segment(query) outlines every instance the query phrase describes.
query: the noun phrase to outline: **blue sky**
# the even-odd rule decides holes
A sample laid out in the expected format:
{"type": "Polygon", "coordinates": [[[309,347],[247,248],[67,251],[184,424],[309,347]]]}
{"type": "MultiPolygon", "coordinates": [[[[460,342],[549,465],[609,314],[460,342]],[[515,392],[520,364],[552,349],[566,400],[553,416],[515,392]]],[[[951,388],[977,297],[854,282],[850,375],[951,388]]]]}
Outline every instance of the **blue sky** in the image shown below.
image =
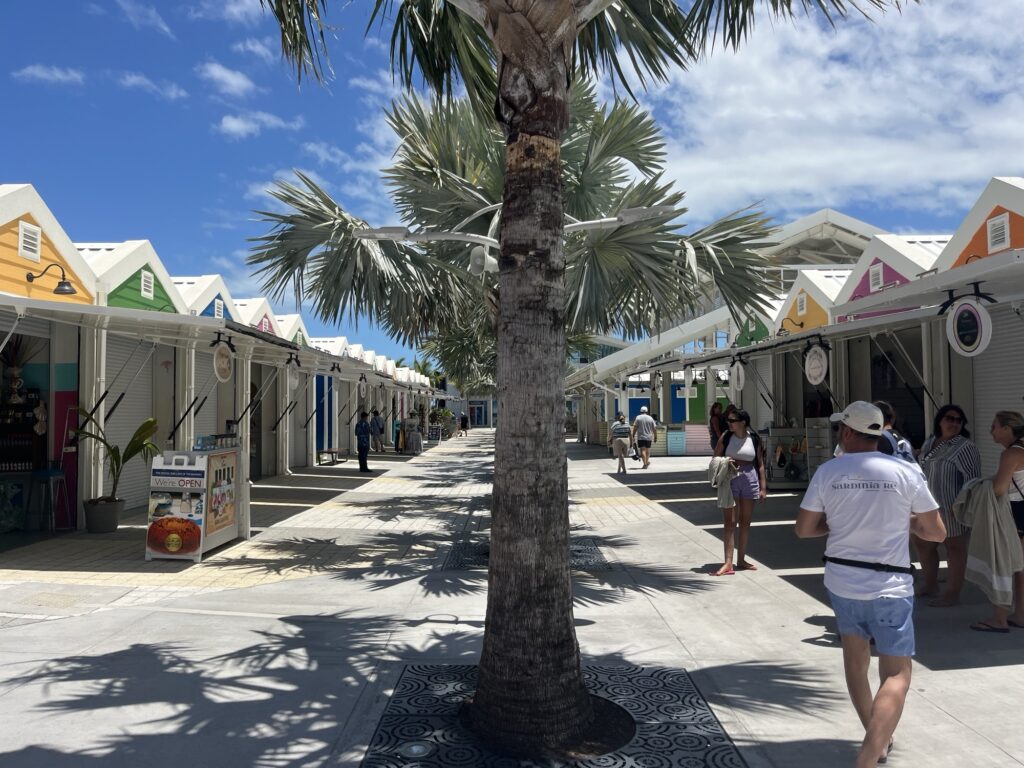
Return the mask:
{"type": "MultiPolygon", "coordinates": [[[[172,274],[223,273],[237,298],[258,294],[244,264],[248,237],[264,232],[251,210],[271,205],[263,190],[298,167],[322,181],[344,206],[378,226],[395,220],[376,171],[389,163],[395,140],[382,118],[392,93],[384,35],[363,39],[369,2],[336,0],[328,8],[338,37],[331,44],[335,78],[327,89],[306,81],[300,89],[280,58],[275,26],[260,10],[258,0],[199,0],[153,3],[142,0],[99,0],[77,3],[15,3],[6,8],[1,34],[0,100],[9,108],[0,125],[6,155],[0,181],[34,183],[74,241],[151,240],[172,274]]],[[[992,175],[1024,175],[1024,59],[1015,30],[1024,16],[1024,0],[972,3],[934,0],[897,13],[842,22],[834,32],[809,19],[774,26],[762,22],[740,54],[720,51],[641,96],[660,118],[671,149],[667,171],[688,194],[692,226],[759,200],[781,223],[827,205],[895,232],[951,232],[992,175]]],[[[404,352],[371,326],[329,328],[306,316],[311,333],[345,336],[387,355],[404,352]]]]}

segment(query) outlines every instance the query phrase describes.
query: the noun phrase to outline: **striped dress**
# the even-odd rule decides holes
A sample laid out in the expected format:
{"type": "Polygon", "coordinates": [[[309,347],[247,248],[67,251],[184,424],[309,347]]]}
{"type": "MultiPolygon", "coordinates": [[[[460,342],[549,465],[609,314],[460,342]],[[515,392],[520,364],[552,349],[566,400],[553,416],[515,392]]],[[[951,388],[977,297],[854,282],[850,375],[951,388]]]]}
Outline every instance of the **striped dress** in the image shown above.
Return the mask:
{"type": "Polygon", "coordinates": [[[952,505],[966,481],[981,476],[980,457],[978,449],[970,440],[962,436],[958,436],[937,445],[935,437],[931,435],[922,446],[920,463],[927,479],[929,488],[939,504],[941,515],[949,537],[962,535],[968,533],[970,529],[955,519],[952,513],[952,505]]]}

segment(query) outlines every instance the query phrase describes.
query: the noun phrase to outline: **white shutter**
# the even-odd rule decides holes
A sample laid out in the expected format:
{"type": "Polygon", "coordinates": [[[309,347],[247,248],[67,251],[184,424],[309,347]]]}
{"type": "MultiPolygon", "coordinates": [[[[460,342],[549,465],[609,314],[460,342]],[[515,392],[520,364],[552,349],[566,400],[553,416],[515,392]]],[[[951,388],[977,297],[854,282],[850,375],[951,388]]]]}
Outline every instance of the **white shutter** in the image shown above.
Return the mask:
{"type": "Polygon", "coordinates": [[[802,316],[806,314],[807,300],[807,296],[805,292],[801,291],[797,296],[796,300],[797,312],[798,316],[802,316]]]}
{"type": "Polygon", "coordinates": [[[994,325],[991,343],[988,348],[974,359],[973,379],[975,397],[973,422],[968,426],[982,457],[982,476],[991,477],[997,468],[1002,448],[992,440],[989,431],[995,412],[1001,410],[1024,411],[1024,357],[1021,353],[1021,337],[1024,324],[1007,306],[998,306],[989,309],[994,325]]]}
{"type": "MultiPolygon", "coordinates": [[[[126,394],[106,424],[105,429],[108,439],[123,450],[139,425],[147,418],[153,416],[153,360],[151,355],[133,382],[132,378],[149,351],[148,345],[138,345],[137,340],[108,335],[106,354],[106,380],[108,388],[119,370],[131,358],[104,402],[108,412],[122,392],[126,394]]],[[[126,501],[125,509],[147,505],[149,496],[149,464],[137,456],[123,468],[117,495],[126,501]]],[[[109,493],[110,487],[109,473],[104,474],[104,494],[109,493]]]]}
{"type": "Polygon", "coordinates": [[[308,465],[306,445],[306,430],[302,428],[306,418],[307,377],[298,373],[298,384],[291,394],[291,399],[297,402],[287,419],[289,432],[289,467],[302,467],[308,465]]]}
{"type": "Polygon", "coordinates": [[[754,380],[756,391],[752,409],[748,406],[753,422],[752,426],[756,429],[760,430],[767,424],[771,423],[773,419],[773,412],[770,403],[773,397],[772,366],[772,359],[770,355],[750,359],[750,367],[754,369],[749,372],[747,377],[748,381],[754,380]]]}
{"type": "Polygon", "coordinates": [[[213,354],[196,351],[195,356],[195,394],[199,399],[200,403],[205,396],[206,400],[199,412],[195,417],[194,430],[194,437],[219,433],[217,414],[218,410],[217,398],[219,389],[213,371],[213,354]]]}
{"type": "Polygon", "coordinates": [[[875,292],[881,289],[883,285],[883,264],[874,264],[869,269],[869,292],[875,292]]]}
{"type": "Polygon", "coordinates": [[[141,280],[140,291],[143,298],[150,299],[154,299],[154,276],[152,272],[145,270],[141,271],[141,280]]]}
{"type": "Polygon", "coordinates": [[[1009,233],[1009,214],[1005,213],[1001,215],[992,218],[986,221],[987,229],[988,253],[991,254],[1005,249],[1010,246],[1009,233]]]}
{"type": "Polygon", "coordinates": [[[19,221],[19,256],[28,260],[35,262],[40,262],[41,244],[42,233],[41,228],[24,221],[19,221]]]}

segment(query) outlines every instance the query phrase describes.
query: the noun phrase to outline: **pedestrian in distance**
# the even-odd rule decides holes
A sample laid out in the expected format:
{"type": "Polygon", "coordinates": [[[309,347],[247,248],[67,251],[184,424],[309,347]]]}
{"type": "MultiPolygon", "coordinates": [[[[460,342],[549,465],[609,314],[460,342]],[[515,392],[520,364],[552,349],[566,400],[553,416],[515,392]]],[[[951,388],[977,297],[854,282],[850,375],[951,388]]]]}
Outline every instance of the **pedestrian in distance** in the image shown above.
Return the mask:
{"type": "Polygon", "coordinates": [[[612,447],[613,455],[617,460],[617,468],[616,473],[626,474],[625,458],[628,454],[630,446],[631,430],[630,426],[626,420],[625,414],[620,412],[617,417],[617,419],[611,426],[608,445],[612,447]]]}
{"type": "Polygon", "coordinates": [[[460,416],[459,426],[459,430],[456,436],[467,436],[469,428],[469,419],[466,413],[462,412],[460,416]]]}
{"type": "Polygon", "coordinates": [[[714,451],[724,431],[722,424],[722,406],[720,402],[716,401],[710,407],[708,425],[711,450],[714,451]]]}
{"type": "Polygon", "coordinates": [[[953,514],[953,503],[966,483],[980,476],[980,453],[970,438],[965,412],[957,405],[947,403],[939,409],[934,419],[932,435],[927,438],[921,448],[920,463],[931,492],[938,502],[941,516],[948,535],[943,544],[946,551],[947,567],[946,586],[943,594],[938,597],[939,555],[939,544],[911,536],[919,558],[924,581],[917,589],[917,596],[931,597],[927,605],[934,607],[948,607],[957,605],[965,579],[969,528],[958,521],[953,514]]]}
{"type": "Polygon", "coordinates": [[[649,415],[647,406],[642,406],[639,414],[634,421],[632,429],[632,437],[637,446],[642,462],[641,469],[647,469],[650,464],[650,452],[652,444],[657,441],[657,426],[655,420],[649,415]]]}
{"type": "Polygon", "coordinates": [[[940,542],[947,537],[938,506],[921,471],[908,463],[880,453],[877,446],[885,425],[881,410],[868,402],[856,401],[830,417],[844,453],[822,465],[813,476],[798,513],[795,533],[802,538],[827,536],[824,580],[836,617],[843,650],[845,676],[849,696],[866,732],[855,765],[864,768],[886,761],[893,747],[893,735],[902,713],[910,685],[915,644],[913,620],[913,582],[909,551],[910,532],[927,541],[940,542]],[[877,647],[880,685],[874,697],[869,680],[872,638],[877,647]]]}
{"type": "MultiPolygon", "coordinates": [[[[1024,548],[1024,414],[1012,411],[1000,411],[995,414],[990,430],[993,440],[1003,446],[997,470],[992,482],[993,490],[997,499],[1008,498],[1014,526],[1022,548],[1024,548]]],[[[1006,633],[1012,628],[1024,629],[1024,570],[1017,570],[1012,577],[1012,590],[1013,600],[1011,606],[993,605],[992,616],[971,626],[975,631],[1006,633]]]]}
{"type": "Polygon", "coordinates": [[[878,400],[873,403],[882,413],[885,422],[882,435],[878,442],[878,450],[887,455],[891,455],[911,463],[916,463],[911,443],[897,432],[894,427],[897,417],[895,410],[887,401],[878,400]]]}
{"type": "Polygon", "coordinates": [[[756,566],[746,560],[750,529],[755,501],[766,498],[766,478],[763,446],[759,435],[750,428],[750,416],[745,410],[733,409],[728,418],[729,431],[722,434],[715,449],[715,456],[728,458],[738,474],[729,482],[736,506],[722,508],[723,517],[724,561],[714,576],[733,575],[736,570],[756,570],[756,566]],[[734,564],[734,540],[737,558],[734,564]]]}
{"type": "Polygon", "coordinates": [[[385,426],[384,420],[377,409],[374,409],[369,423],[372,448],[374,452],[384,452],[383,437],[385,426]]]}
{"type": "Polygon", "coordinates": [[[355,427],[355,433],[357,444],[357,450],[360,472],[373,472],[369,469],[367,461],[370,448],[371,435],[370,426],[368,419],[368,413],[364,411],[360,413],[360,418],[355,427]]]}

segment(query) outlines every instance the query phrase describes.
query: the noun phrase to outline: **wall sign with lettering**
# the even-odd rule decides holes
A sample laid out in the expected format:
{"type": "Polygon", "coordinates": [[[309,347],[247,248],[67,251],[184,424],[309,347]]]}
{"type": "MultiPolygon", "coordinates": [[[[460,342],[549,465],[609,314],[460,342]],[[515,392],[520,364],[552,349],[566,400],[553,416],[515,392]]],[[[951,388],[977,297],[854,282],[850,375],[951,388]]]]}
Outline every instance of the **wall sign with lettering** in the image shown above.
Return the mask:
{"type": "Polygon", "coordinates": [[[971,296],[956,302],[948,311],[946,319],[946,328],[947,338],[954,351],[961,356],[972,357],[983,353],[991,341],[993,324],[988,311],[971,296]]]}

